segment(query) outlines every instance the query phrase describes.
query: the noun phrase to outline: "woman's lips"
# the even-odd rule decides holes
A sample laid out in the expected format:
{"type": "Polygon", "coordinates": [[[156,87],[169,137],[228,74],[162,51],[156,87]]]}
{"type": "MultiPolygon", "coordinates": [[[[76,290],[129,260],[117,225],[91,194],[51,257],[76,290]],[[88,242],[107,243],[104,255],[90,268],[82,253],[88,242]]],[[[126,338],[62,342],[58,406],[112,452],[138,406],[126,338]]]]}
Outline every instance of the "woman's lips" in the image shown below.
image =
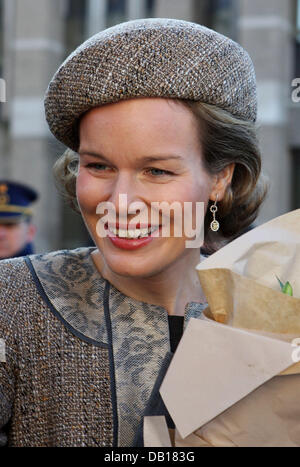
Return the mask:
{"type": "MultiPolygon", "coordinates": [[[[109,229],[107,229],[107,235],[112,244],[117,247],[121,249],[130,250],[134,250],[142,247],[147,245],[152,242],[155,238],[159,236],[161,229],[161,225],[155,231],[148,235],[140,238],[132,238],[120,237],[115,234],[109,229]]],[[[115,228],[119,227],[121,230],[121,226],[117,223],[115,228]]],[[[134,232],[137,229],[130,229],[134,232]]],[[[147,229],[152,226],[146,226],[147,229]]],[[[143,227],[139,228],[142,229],[143,227]]],[[[123,229],[126,230],[128,229],[123,229]]]]}

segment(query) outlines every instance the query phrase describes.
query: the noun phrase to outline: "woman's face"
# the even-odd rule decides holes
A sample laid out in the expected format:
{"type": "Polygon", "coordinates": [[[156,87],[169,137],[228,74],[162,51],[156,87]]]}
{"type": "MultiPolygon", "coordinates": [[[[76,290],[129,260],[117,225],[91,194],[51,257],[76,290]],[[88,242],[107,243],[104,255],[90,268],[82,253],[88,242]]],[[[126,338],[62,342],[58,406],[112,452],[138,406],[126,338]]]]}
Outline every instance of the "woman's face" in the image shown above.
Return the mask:
{"type": "Polygon", "coordinates": [[[158,213],[155,203],[166,202],[165,206],[171,206],[174,201],[183,210],[184,202],[189,202],[193,209],[193,227],[195,227],[195,210],[196,202],[203,202],[205,210],[212,191],[216,188],[216,178],[212,176],[204,169],[196,122],[195,118],[189,110],[177,102],[161,98],[139,98],[107,105],[90,110],[82,119],[80,125],[80,164],[77,179],[77,198],[86,225],[108,268],[115,274],[134,277],[149,277],[166,270],[187,256],[196,255],[199,259],[199,249],[186,248],[185,227],[182,236],[175,234],[175,216],[171,209],[169,217],[166,210],[156,218],[152,225],[155,230],[152,234],[148,234],[151,222],[151,212],[158,213]],[[109,202],[115,207],[116,219],[110,218],[113,224],[106,232],[108,236],[99,235],[99,222],[107,228],[107,211],[97,214],[97,205],[109,202]],[[135,231],[129,223],[138,215],[143,215],[143,220],[135,231]],[[170,235],[164,236],[162,227],[166,222],[170,222],[170,235]],[[129,207],[135,202],[139,203],[141,211],[129,211],[129,207]],[[124,238],[128,235],[140,238],[124,238]]]}

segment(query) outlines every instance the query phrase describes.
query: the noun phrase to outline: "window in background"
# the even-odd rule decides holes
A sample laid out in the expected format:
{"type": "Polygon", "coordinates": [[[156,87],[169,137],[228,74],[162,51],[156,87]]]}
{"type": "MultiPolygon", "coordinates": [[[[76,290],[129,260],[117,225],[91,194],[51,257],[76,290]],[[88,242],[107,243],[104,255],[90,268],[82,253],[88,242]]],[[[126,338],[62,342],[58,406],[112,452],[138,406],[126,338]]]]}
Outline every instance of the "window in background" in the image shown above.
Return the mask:
{"type": "Polygon", "coordinates": [[[126,0],[108,0],[107,3],[107,13],[106,27],[109,27],[119,23],[123,22],[127,19],[126,16],[126,0]]]}
{"type": "Polygon", "coordinates": [[[146,13],[145,17],[153,17],[154,13],[155,4],[155,0],[146,0],[146,9],[145,13],[146,13]]]}
{"type": "Polygon", "coordinates": [[[155,0],[86,0],[86,16],[85,35],[88,37],[106,28],[128,20],[149,17],[153,17],[154,14],[155,0]]]}
{"type": "Polygon", "coordinates": [[[85,40],[85,27],[87,7],[88,0],[68,0],[66,5],[65,16],[65,56],[69,55],[75,48],[85,40]]]}
{"type": "Polygon", "coordinates": [[[195,4],[195,21],[217,31],[222,34],[226,35],[236,41],[236,36],[237,0],[204,0],[200,2],[196,1],[195,4]]]}

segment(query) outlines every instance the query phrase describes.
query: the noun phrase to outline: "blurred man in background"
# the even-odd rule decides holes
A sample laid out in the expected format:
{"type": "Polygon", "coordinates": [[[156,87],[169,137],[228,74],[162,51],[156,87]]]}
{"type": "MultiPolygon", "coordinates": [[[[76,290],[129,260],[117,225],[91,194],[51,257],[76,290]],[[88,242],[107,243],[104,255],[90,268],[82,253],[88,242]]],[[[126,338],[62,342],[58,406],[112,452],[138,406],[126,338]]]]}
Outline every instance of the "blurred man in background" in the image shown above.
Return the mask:
{"type": "Polygon", "coordinates": [[[38,199],[38,195],[36,191],[29,187],[19,183],[0,180],[0,260],[2,259],[28,255],[34,252],[32,243],[36,233],[36,228],[32,221],[32,215],[31,204],[38,199]]]}

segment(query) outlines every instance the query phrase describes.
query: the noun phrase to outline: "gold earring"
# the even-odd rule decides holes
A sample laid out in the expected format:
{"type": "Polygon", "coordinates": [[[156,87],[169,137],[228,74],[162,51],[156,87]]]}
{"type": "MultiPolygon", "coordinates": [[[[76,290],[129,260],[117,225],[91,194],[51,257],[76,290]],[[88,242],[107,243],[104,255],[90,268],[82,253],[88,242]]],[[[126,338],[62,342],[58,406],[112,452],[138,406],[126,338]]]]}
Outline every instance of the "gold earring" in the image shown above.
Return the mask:
{"type": "Polygon", "coordinates": [[[216,203],[217,205],[217,202],[218,194],[214,203],[210,208],[210,212],[211,211],[213,215],[213,219],[210,225],[211,230],[215,232],[219,230],[219,223],[216,219],[215,216],[218,209],[216,203]]]}

